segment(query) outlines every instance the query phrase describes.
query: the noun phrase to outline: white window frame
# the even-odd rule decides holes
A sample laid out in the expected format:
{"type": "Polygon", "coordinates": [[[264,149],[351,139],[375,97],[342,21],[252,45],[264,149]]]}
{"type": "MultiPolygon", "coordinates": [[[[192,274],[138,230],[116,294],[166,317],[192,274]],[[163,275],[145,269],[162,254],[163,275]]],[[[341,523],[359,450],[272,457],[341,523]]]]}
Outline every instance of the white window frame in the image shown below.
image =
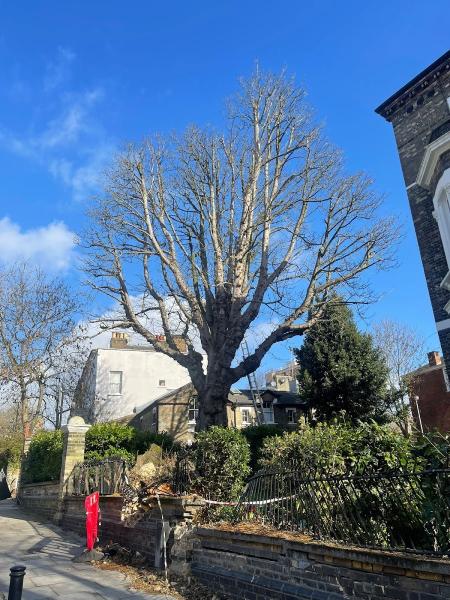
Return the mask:
{"type": "Polygon", "coordinates": [[[263,411],[264,423],[269,424],[273,424],[275,423],[274,418],[274,414],[273,401],[272,401],[267,400],[263,401],[263,411]]]}
{"type": "Polygon", "coordinates": [[[296,424],[297,420],[297,412],[296,408],[286,408],[287,420],[288,424],[296,424]],[[292,415],[292,419],[291,421],[291,417],[292,415]]]}
{"type": "Polygon", "coordinates": [[[199,396],[195,395],[190,398],[188,406],[188,423],[191,425],[195,425],[197,421],[198,415],[198,397],[199,396]]]}
{"type": "Polygon", "coordinates": [[[433,199],[434,213],[438,226],[448,267],[450,270],[450,169],[446,169],[438,182],[433,199]]]}
{"type": "Polygon", "coordinates": [[[123,387],[123,371],[109,371],[109,380],[108,395],[111,396],[118,396],[122,395],[123,387]],[[112,377],[113,373],[114,375],[119,374],[119,380],[118,382],[114,382],[112,381],[112,377]],[[114,385],[118,385],[118,391],[112,391],[112,386],[114,385]]]}
{"type": "Polygon", "coordinates": [[[248,426],[252,424],[252,417],[250,408],[246,407],[241,407],[241,422],[243,426],[248,426]]]}

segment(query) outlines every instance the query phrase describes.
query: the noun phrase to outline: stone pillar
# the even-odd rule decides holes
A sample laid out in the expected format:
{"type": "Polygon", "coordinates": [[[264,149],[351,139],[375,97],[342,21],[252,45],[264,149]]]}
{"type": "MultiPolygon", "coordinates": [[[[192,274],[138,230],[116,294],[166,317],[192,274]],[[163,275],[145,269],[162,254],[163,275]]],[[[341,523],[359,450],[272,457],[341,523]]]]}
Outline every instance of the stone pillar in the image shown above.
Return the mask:
{"type": "Polygon", "coordinates": [[[69,420],[66,426],[62,427],[64,438],[63,453],[60,477],[60,485],[58,509],[55,515],[54,519],[56,523],[60,523],[63,512],[64,497],[72,492],[70,477],[75,466],[84,461],[85,447],[85,436],[91,425],[85,423],[84,419],[79,416],[72,416],[69,420]]]}

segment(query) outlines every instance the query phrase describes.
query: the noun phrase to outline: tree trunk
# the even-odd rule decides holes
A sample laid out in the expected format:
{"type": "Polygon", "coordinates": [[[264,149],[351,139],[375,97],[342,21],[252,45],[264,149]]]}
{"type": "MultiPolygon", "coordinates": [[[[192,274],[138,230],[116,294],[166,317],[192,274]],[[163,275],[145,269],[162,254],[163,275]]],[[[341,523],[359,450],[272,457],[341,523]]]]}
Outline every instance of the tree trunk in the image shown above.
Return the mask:
{"type": "Polygon", "coordinates": [[[20,412],[22,428],[24,445],[26,440],[31,436],[31,425],[29,412],[28,399],[26,389],[27,388],[21,385],[20,398],[20,412]]]}
{"type": "Polygon", "coordinates": [[[197,430],[202,431],[214,425],[227,427],[229,425],[227,415],[227,409],[228,397],[231,386],[219,381],[213,384],[207,385],[198,395],[198,400],[199,410],[197,422],[197,430]]]}

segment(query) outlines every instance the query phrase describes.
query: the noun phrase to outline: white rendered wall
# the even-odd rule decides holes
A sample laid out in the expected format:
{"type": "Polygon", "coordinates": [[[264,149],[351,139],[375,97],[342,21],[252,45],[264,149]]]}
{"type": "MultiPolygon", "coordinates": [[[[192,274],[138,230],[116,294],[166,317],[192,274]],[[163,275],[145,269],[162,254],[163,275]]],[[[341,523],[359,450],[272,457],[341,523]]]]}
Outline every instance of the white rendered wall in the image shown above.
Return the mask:
{"type": "Polygon", "coordinates": [[[174,390],[190,382],[190,378],[186,369],[180,366],[177,362],[163,354],[159,352],[134,349],[98,349],[96,375],[96,399],[95,420],[102,421],[131,415],[135,409],[138,411],[168,391],[174,390]],[[122,371],[122,393],[118,395],[109,395],[109,379],[111,371],[122,371]],[[164,380],[165,386],[159,386],[160,380],[164,380]]]}

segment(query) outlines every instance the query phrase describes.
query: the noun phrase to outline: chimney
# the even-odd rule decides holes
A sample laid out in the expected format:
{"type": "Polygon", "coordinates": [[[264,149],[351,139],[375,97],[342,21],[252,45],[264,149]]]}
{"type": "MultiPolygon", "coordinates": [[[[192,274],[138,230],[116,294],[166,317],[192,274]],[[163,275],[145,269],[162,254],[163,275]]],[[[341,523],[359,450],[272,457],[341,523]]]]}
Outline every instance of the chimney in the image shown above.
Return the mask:
{"type": "Polygon", "coordinates": [[[180,352],[185,353],[187,353],[187,345],[186,341],[184,337],[179,335],[174,335],[173,337],[175,344],[180,352]]]}
{"type": "Polygon", "coordinates": [[[117,349],[126,348],[128,344],[128,339],[129,337],[127,333],[123,332],[119,332],[113,331],[112,334],[110,342],[110,348],[117,349]]]}
{"type": "Polygon", "coordinates": [[[427,354],[428,358],[429,366],[437,366],[442,364],[442,360],[439,352],[437,351],[432,351],[427,354]]]}

